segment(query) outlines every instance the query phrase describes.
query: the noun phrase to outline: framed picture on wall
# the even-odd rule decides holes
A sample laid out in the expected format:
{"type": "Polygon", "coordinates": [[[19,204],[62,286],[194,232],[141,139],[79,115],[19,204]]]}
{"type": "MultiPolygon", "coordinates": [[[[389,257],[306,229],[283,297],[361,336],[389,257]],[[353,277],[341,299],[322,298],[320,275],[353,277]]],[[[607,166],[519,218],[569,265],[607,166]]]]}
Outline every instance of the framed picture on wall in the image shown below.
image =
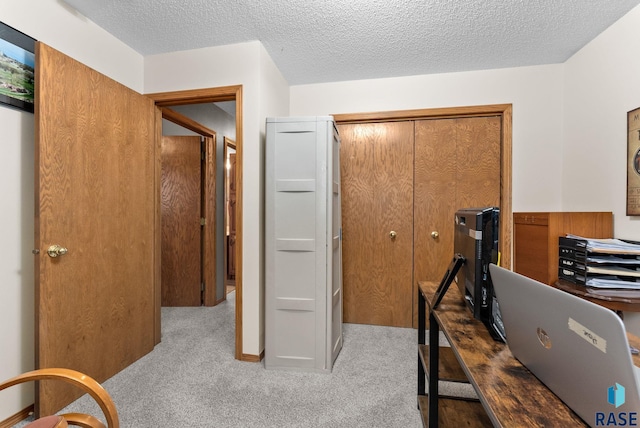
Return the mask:
{"type": "Polygon", "coordinates": [[[33,113],[34,107],[35,40],[21,32],[5,24],[0,21],[0,104],[24,110],[33,113]]]}
{"type": "Polygon", "coordinates": [[[628,128],[627,137],[628,141],[627,162],[627,205],[626,212],[628,216],[636,216],[640,215],[640,108],[628,112],[628,128]]]}

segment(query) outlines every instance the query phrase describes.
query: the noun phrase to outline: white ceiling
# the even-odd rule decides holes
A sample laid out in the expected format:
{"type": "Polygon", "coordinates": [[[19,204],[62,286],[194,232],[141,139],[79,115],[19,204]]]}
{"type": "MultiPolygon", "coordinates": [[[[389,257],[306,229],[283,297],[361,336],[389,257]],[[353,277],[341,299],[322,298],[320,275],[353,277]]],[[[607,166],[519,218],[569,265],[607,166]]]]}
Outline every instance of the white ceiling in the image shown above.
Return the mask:
{"type": "Polygon", "coordinates": [[[563,62],[630,10],[640,4],[639,0],[250,0],[63,0],[141,54],[146,55],[260,40],[290,85],[524,66],[563,62]]]}

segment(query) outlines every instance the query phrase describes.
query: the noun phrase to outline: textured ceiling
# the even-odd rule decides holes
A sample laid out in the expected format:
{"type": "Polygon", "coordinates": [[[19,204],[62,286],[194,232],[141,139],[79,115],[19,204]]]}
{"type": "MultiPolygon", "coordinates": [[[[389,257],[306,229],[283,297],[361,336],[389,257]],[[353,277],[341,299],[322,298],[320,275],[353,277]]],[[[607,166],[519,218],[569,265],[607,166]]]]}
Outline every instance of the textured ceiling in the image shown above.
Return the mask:
{"type": "Polygon", "coordinates": [[[324,82],[476,70],[557,63],[564,61],[638,4],[640,0],[268,0],[63,0],[78,11],[143,55],[155,54],[256,40],[260,40],[290,85],[324,82]]]}

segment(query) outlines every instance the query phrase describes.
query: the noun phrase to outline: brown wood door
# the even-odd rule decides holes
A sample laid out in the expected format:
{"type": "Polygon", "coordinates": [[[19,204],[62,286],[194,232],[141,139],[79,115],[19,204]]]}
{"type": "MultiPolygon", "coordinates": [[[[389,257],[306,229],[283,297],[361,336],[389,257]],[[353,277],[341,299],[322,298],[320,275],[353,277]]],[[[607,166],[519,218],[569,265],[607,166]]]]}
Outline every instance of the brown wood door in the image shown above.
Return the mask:
{"type": "Polygon", "coordinates": [[[339,125],[342,145],[344,256],[344,322],[388,325],[417,326],[417,298],[417,282],[421,280],[440,281],[453,255],[454,212],[463,207],[500,206],[501,145],[501,117],[492,116],[348,125],[339,125]],[[380,230],[395,230],[398,237],[391,248],[404,255],[401,259],[388,252],[389,242],[381,238],[380,230]],[[400,220],[408,222],[405,228],[412,236],[409,240],[391,225],[400,220]],[[398,198],[407,189],[414,194],[398,198]],[[415,145],[415,149],[406,147],[407,141],[415,145]],[[400,318],[404,319],[403,323],[395,323],[400,318]]]}
{"type": "Polygon", "coordinates": [[[235,284],[236,270],[235,256],[236,250],[236,153],[230,153],[228,159],[229,162],[227,172],[228,183],[227,188],[227,200],[226,204],[227,214],[227,263],[226,267],[227,271],[227,275],[226,279],[231,284],[235,284]]]}
{"type": "MultiPolygon", "coordinates": [[[[153,349],[155,325],[154,310],[155,275],[154,252],[157,236],[155,230],[156,164],[155,141],[156,130],[154,102],[45,45],[38,43],[36,58],[36,200],[35,247],[40,250],[35,259],[36,327],[36,368],[65,367],[81,371],[102,382],[129,365],[153,349]],[[51,257],[46,251],[53,244],[68,249],[67,254],[51,257]]],[[[36,387],[36,412],[43,415],[55,412],[83,393],[65,382],[41,381],[36,387]]]]}
{"type": "Polygon", "coordinates": [[[201,286],[202,282],[202,247],[201,218],[205,218],[202,212],[202,180],[201,139],[197,136],[163,136],[161,153],[162,173],[162,203],[161,207],[162,217],[161,259],[162,273],[162,306],[200,306],[202,302],[201,286]]]}
{"type": "MultiPolygon", "coordinates": [[[[500,205],[500,169],[501,117],[448,118],[416,121],[415,159],[414,264],[414,295],[417,291],[417,282],[421,280],[440,281],[453,257],[454,227],[454,215],[457,209],[500,205]]],[[[414,319],[417,323],[417,306],[414,306],[414,319]]]]}
{"type": "Polygon", "coordinates": [[[413,162],[414,122],[393,122],[391,123],[347,124],[338,126],[341,139],[341,151],[343,246],[344,322],[408,327],[412,325],[412,309],[413,293],[412,287],[413,217],[413,162]]]}

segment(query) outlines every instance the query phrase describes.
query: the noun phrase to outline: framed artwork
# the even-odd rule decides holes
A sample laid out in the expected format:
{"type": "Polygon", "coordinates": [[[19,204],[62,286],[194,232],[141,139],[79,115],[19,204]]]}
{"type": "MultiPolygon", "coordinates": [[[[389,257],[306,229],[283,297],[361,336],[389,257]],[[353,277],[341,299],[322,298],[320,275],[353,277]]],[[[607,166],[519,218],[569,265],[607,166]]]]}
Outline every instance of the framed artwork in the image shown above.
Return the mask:
{"type": "Polygon", "coordinates": [[[34,95],[35,41],[36,40],[5,24],[0,21],[0,104],[24,110],[33,113],[34,109],[34,95]]]}
{"type": "Polygon", "coordinates": [[[628,146],[627,155],[627,205],[626,212],[628,216],[635,216],[640,215],[640,108],[628,112],[628,123],[627,142],[628,146]]]}

